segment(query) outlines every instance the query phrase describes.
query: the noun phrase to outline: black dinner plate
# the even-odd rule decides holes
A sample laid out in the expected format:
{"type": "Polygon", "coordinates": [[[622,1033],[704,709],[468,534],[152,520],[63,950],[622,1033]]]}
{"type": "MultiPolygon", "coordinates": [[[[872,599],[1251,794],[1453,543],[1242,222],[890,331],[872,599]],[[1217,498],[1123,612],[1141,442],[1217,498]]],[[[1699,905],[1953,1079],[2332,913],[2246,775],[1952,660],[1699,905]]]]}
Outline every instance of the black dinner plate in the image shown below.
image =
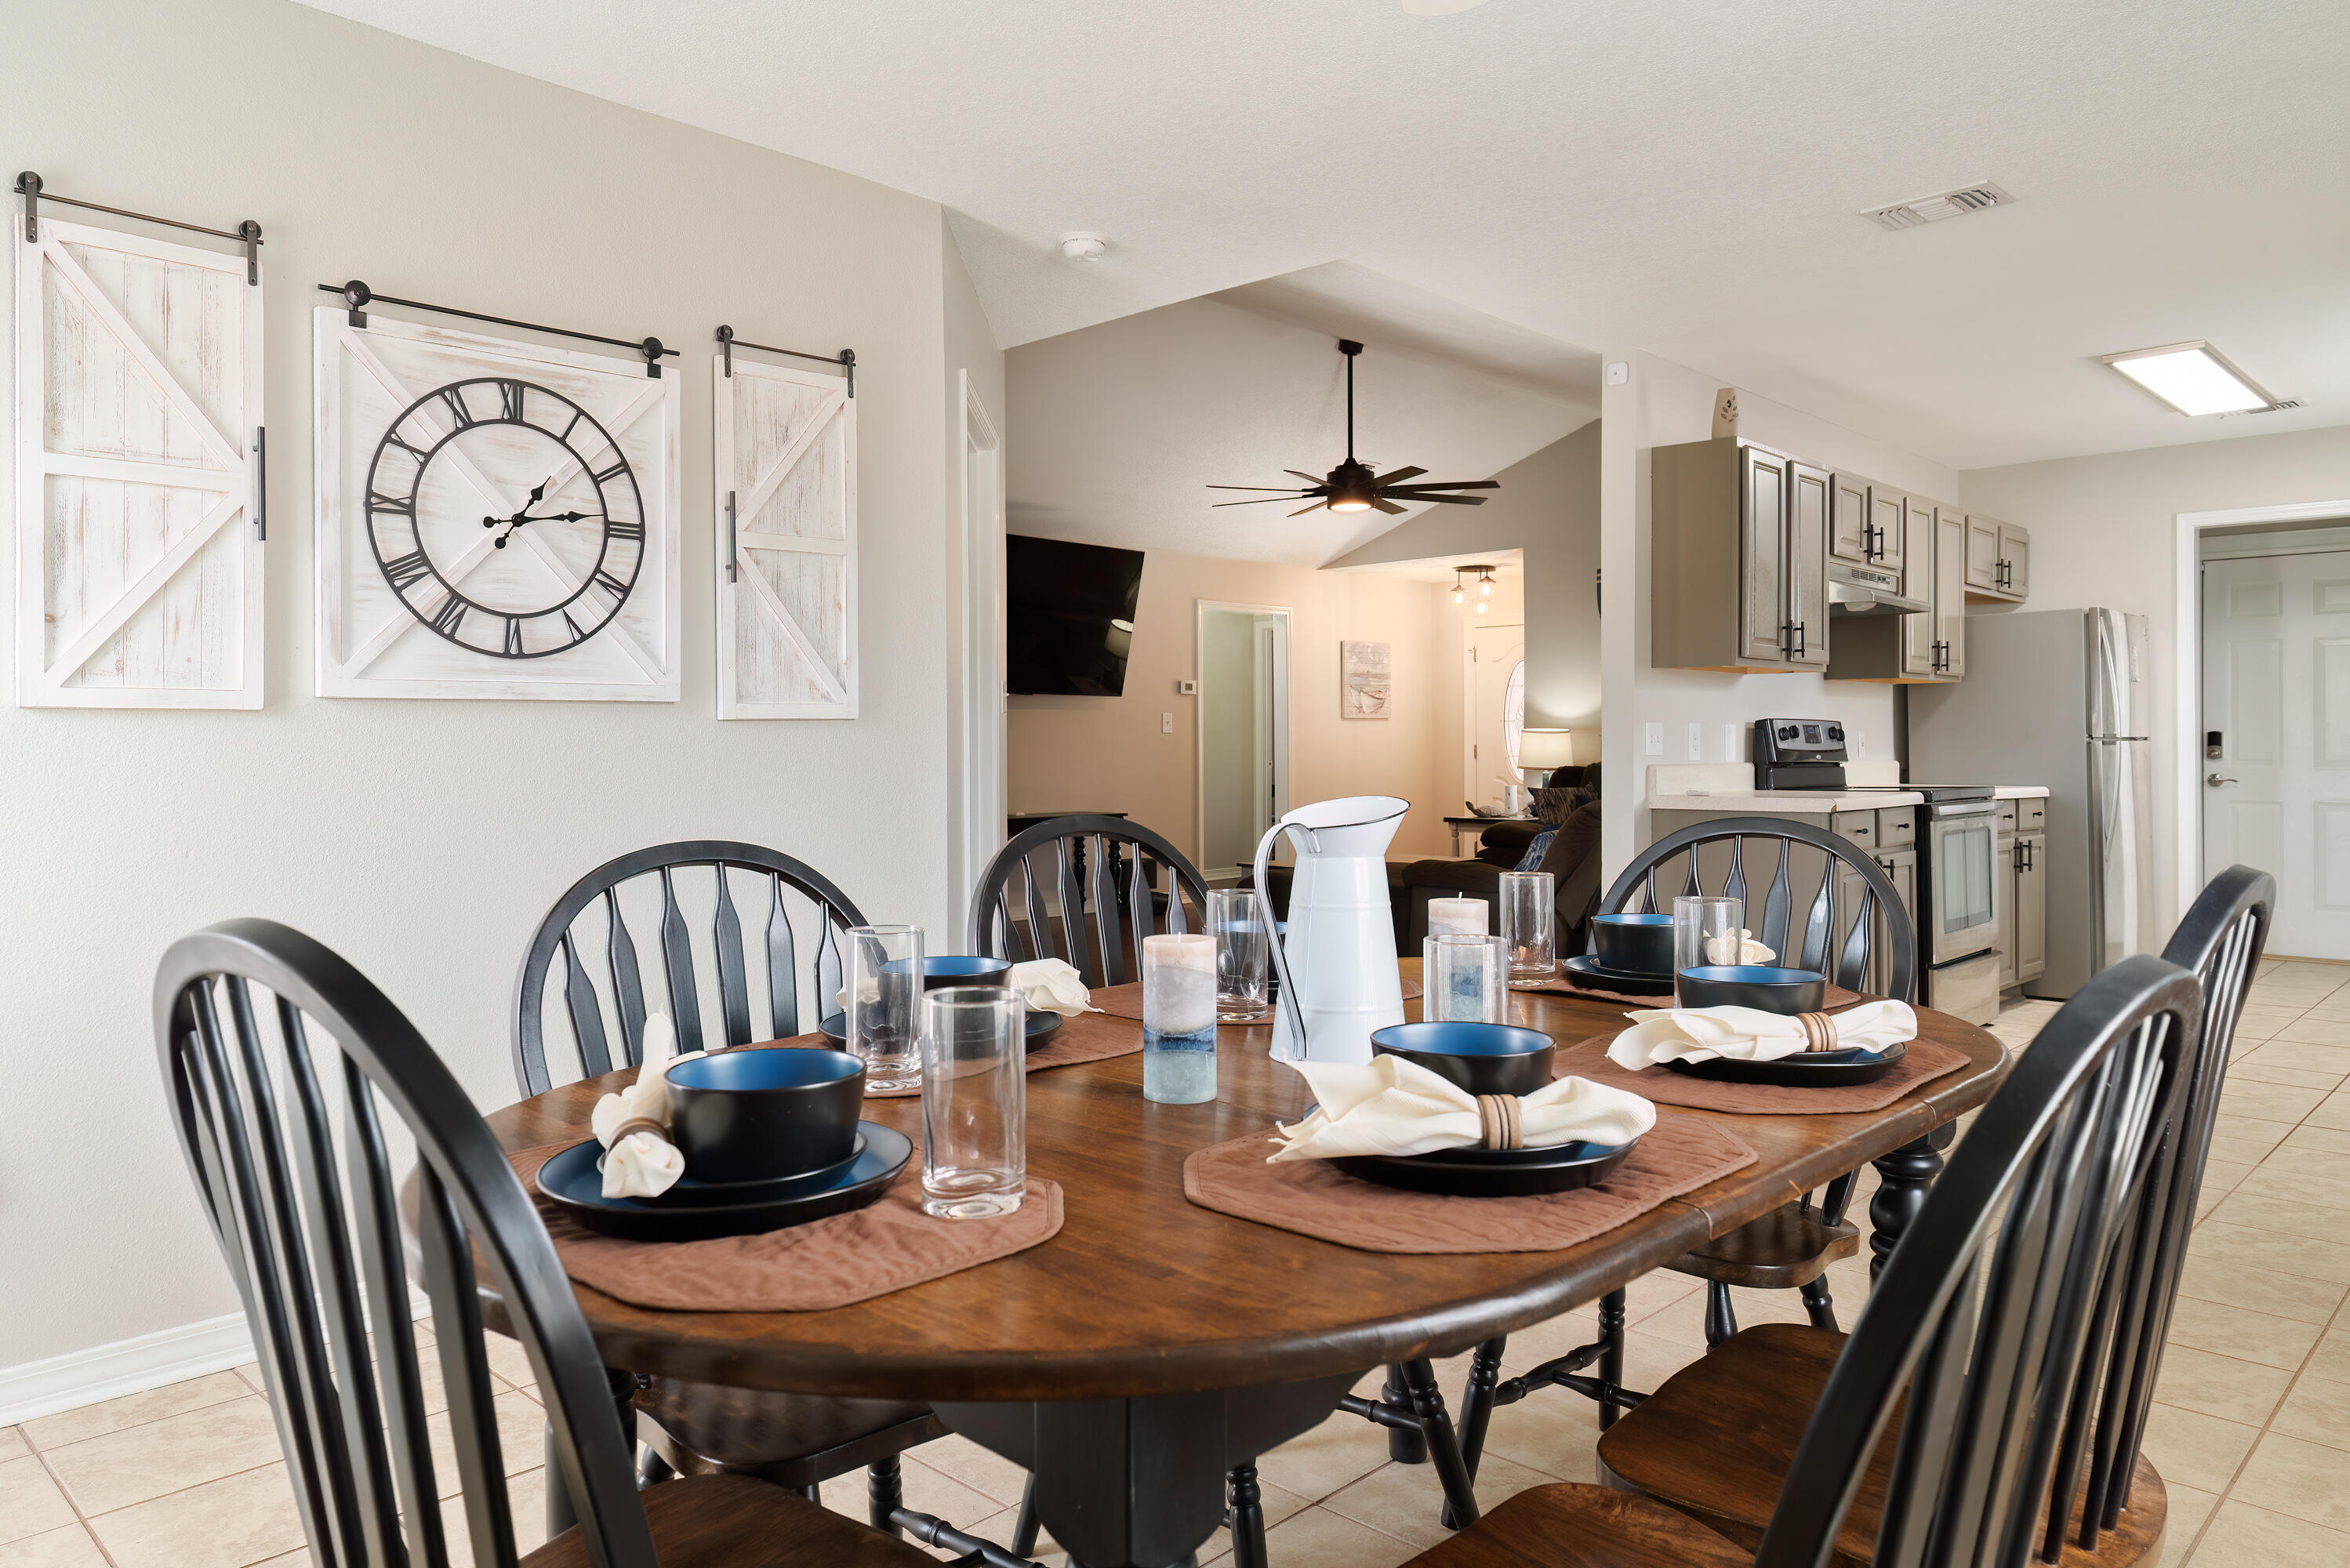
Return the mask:
{"type": "Polygon", "coordinates": [[[597,1161],[602,1148],[592,1137],[546,1160],[536,1177],[540,1190],[587,1229],[628,1239],[676,1241],[766,1232],[860,1208],[875,1200],[910,1158],[914,1147],[906,1135],[880,1124],[860,1122],[861,1149],[855,1158],[835,1170],[737,1186],[764,1191],[738,1201],[672,1203],[675,1189],[656,1199],[603,1197],[597,1161]]]}
{"type": "MultiPolygon", "coordinates": [[[[1061,1027],[1065,1020],[1059,1012],[1032,1007],[1026,1012],[1024,1044],[1026,1049],[1034,1050],[1047,1043],[1061,1027]]],[[[845,1015],[839,1012],[824,1015],[819,1023],[819,1031],[837,1046],[845,1048],[846,1032],[845,1015]]]]}
{"type": "Polygon", "coordinates": [[[690,1175],[683,1177],[658,1199],[664,1207],[699,1207],[722,1206],[789,1196],[823,1186],[848,1168],[865,1151],[866,1140],[861,1130],[856,1137],[850,1156],[818,1169],[794,1175],[735,1182],[700,1182],[690,1175]]]}
{"type": "Polygon", "coordinates": [[[1804,1087],[1839,1087],[1864,1085],[1883,1078],[1907,1055],[1906,1043],[1896,1043],[1877,1053],[1855,1047],[1825,1052],[1805,1052],[1763,1063],[1719,1057],[1701,1062],[1670,1061],[1663,1064],[1667,1068],[1693,1077],[1725,1082],[1804,1087]]]}
{"type": "Polygon", "coordinates": [[[1342,1157],[1330,1162],[1347,1174],[1397,1189],[1454,1196],[1514,1196],[1551,1193],[1587,1187],[1604,1180],[1627,1157],[1638,1139],[1618,1146],[1600,1146],[1579,1141],[1545,1148],[1515,1150],[1448,1149],[1421,1155],[1342,1157]]]}
{"type": "Polygon", "coordinates": [[[1671,997],[1674,990],[1672,976],[1642,974],[1608,969],[1589,955],[1576,955],[1562,960],[1562,975],[1568,984],[1585,988],[1608,990],[1634,995],[1671,997]]]}

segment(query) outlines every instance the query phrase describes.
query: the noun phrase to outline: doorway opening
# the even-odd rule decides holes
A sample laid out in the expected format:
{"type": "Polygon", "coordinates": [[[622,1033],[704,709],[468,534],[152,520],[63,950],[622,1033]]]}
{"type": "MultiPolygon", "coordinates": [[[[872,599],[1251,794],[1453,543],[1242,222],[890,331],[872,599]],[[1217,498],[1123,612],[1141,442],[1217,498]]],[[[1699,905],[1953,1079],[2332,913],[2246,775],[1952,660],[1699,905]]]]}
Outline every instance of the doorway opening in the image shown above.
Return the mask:
{"type": "Polygon", "coordinates": [[[1004,842],[1006,830],[1005,559],[1003,451],[999,433],[964,371],[958,373],[964,427],[960,478],[962,567],[960,795],[953,828],[951,909],[965,909],[987,865],[1004,842]]]}
{"type": "Polygon", "coordinates": [[[1524,725],[1525,645],[1523,624],[1472,625],[1468,633],[1462,777],[1464,805],[1480,805],[1514,812],[1518,803],[1514,792],[1523,780],[1518,767],[1519,746],[1524,725]]]}
{"type": "Polygon", "coordinates": [[[2199,800],[2205,877],[2238,862],[2272,872],[2279,896],[2266,950],[2273,956],[2350,961],[2350,517],[2280,529],[2259,526],[2205,530],[2199,541],[2200,717],[2185,747],[2198,764],[2194,791],[2199,800]]]}
{"type": "Polygon", "coordinates": [[[1198,603],[1197,662],[1199,691],[1197,704],[1201,870],[1212,879],[1234,875],[1253,863],[1258,841],[1289,805],[1289,612],[1286,608],[1203,601],[1198,603]]]}

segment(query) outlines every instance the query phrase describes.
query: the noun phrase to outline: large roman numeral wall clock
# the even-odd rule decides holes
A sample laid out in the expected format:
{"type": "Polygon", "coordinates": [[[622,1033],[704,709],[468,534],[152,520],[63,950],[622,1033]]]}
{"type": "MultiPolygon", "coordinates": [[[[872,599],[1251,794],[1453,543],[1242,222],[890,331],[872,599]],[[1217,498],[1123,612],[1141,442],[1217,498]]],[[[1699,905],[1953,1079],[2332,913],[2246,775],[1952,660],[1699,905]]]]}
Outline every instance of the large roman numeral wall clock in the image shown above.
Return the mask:
{"type": "Polygon", "coordinates": [[[648,378],[641,363],[377,317],[355,328],[344,308],[322,307],[315,314],[317,516],[317,680],[320,695],[671,701],[680,697],[679,433],[681,378],[648,378]]]}

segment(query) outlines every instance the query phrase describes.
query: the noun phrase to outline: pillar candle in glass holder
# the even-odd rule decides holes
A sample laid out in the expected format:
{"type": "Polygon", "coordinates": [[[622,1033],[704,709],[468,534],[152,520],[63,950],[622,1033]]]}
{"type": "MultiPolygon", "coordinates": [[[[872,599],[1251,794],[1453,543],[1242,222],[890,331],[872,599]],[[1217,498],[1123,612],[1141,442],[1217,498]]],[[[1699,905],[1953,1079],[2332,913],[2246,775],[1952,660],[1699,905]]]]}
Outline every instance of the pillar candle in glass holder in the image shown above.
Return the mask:
{"type": "Polygon", "coordinates": [[[1213,1100],[1217,1094],[1216,1045],[1217,1002],[1216,944],[1210,934],[1170,934],[1146,936],[1142,948],[1145,1098],[1158,1103],[1186,1104],[1213,1100]]]}
{"type": "Polygon", "coordinates": [[[1482,936],[1489,933],[1489,904],[1482,898],[1458,897],[1430,899],[1428,906],[1428,936],[1432,937],[1442,934],[1454,933],[1482,936]]]}
{"type": "Polygon", "coordinates": [[[1499,936],[1457,933],[1432,934],[1424,942],[1425,1000],[1423,1016],[1429,1022],[1461,1021],[1497,1023],[1503,1023],[1510,970],[1509,954],[1499,936]]]}

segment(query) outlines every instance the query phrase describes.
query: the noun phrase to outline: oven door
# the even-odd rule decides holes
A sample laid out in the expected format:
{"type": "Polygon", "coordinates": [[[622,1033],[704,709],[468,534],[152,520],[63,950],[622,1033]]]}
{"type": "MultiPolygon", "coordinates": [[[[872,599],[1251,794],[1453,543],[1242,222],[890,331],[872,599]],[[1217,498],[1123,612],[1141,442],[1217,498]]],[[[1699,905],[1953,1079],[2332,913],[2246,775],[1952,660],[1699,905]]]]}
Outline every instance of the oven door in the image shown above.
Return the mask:
{"type": "Polygon", "coordinates": [[[1997,803],[1986,800],[1952,803],[1929,807],[1927,862],[1932,894],[1923,933],[1929,964],[1944,964],[1991,949],[1997,940],[1998,898],[1995,854],[1997,803]]]}

